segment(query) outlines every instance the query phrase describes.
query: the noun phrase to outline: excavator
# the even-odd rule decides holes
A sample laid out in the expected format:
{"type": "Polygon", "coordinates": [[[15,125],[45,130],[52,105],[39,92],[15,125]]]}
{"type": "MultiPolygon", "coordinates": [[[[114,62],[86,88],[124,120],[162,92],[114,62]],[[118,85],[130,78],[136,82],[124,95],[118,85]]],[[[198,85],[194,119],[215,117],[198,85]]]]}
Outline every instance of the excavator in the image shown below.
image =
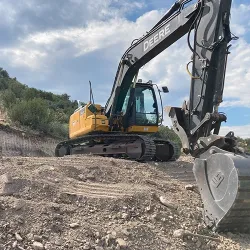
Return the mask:
{"type": "MultiPolygon", "coordinates": [[[[237,146],[237,140],[232,131],[225,136],[219,136],[221,124],[227,120],[226,114],[219,112],[219,105],[222,103],[227,61],[232,41],[238,38],[230,32],[230,13],[232,0],[199,0],[193,4],[188,0],[177,0],[162,18],[153,28],[142,37],[133,41],[122,57],[120,61],[111,93],[105,107],[94,103],[92,92],[90,101],[87,105],[79,107],[70,118],[69,139],[58,144],[55,151],[56,156],[89,153],[108,156],[126,156],[131,159],[140,160],[156,160],[167,161],[176,159],[178,154],[178,148],[170,141],[152,138],[146,135],[157,131],[159,122],[159,115],[155,87],[151,81],[143,83],[137,79],[140,68],[185,35],[187,35],[187,44],[193,54],[186,68],[191,80],[189,101],[184,101],[182,107],[166,107],[165,109],[172,122],[174,130],[181,140],[184,153],[190,154],[195,158],[193,168],[194,174],[204,207],[203,212],[204,220],[208,227],[216,231],[229,231],[248,232],[250,228],[250,157],[237,146]],[[192,70],[189,69],[192,64],[192,70]]],[[[163,92],[168,92],[167,87],[163,87],[163,92]]]]}

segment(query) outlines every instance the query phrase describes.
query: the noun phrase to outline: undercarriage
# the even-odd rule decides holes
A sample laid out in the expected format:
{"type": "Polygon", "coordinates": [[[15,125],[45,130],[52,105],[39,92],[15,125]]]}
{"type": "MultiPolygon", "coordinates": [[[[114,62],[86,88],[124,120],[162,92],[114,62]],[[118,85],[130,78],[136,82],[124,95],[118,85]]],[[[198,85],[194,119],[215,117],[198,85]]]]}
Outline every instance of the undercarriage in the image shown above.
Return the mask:
{"type": "Polygon", "coordinates": [[[65,155],[82,154],[89,154],[105,156],[130,159],[140,161],[169,161],[178,159],[180,155],[180,147],[174,143],[167,140],[160,139],[147,136],[136,135],[130,134],[120,134],[115,133],[113,134],[109,134],[87,135],[79,138],[61,142],[58,144],[55,150],[55,156],[61,157],[65,155]]]}

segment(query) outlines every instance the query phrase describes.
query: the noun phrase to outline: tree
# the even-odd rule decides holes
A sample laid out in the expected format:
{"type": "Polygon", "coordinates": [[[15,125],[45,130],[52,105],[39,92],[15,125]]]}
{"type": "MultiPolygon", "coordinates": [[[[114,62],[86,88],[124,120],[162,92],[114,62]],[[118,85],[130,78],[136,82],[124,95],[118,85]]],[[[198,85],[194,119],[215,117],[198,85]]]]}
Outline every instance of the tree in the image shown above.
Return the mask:
{"type": "Polygon", "coordinates": [[[8,81],[4,78],[0,78],[0,92],[2,90],[6,90],[8,87],[8,81]]]}
{"type": "Polygon", "coordinates": [[[34,88],[29,88],[25,89],[25,90],[23,94],[25,99],[27,100],[31,100],[38,97],[38,91],[34,88]]]}
{"type": "Polygon", "coordinates": [[[11,107],[12,105],[16,103],[16,97],[12,90],[8,89],[7,89],[1,93],[1,97],[2,97],[3,104],[7,109],[11,107]]]}
{"type": "Polygon", "coordinates": [[[0,78],[9,78],[9,75],[7,71],[5,70],[2,69],[4,68],[0,68],[0,78]]]}

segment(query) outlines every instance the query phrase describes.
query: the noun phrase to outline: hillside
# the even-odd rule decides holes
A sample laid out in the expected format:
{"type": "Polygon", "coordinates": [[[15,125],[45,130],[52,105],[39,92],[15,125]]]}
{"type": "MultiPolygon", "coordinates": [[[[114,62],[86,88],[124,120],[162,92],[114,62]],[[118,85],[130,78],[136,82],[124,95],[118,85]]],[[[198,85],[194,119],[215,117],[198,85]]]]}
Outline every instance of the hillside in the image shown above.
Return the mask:
{"type": "Polygon", "coordinates": [[[0,122],[6,122],[16,126],[42,132],[42,133],[62,138],[66,138],[68,134],[68,121],[69,117],[78,106],[76,100],[70,100],[70,96],[66,94],[59,95],[29,87],[26,85],[18,82],[16,78],[10,78],[8,72],[0,67],[0,95],[1,99],[0,106],[0,122]]]}

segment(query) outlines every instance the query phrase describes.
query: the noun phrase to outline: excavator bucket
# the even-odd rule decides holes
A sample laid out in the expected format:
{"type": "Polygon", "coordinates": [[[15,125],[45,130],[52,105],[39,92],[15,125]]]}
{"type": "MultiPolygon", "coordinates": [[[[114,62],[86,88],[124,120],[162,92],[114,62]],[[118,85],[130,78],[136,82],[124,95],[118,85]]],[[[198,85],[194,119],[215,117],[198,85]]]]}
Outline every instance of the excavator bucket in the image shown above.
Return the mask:
{"type": "Polygon", "coordinates": [[[215,231],[225,231],[250,232],[250,157],[244,154],[240,155],[225,151],[216,147],[211,147],[207,153],[203,154],[201,158],[195,159],[193,170],[204,206],[204,219],[206,224],[215,231]]]}

